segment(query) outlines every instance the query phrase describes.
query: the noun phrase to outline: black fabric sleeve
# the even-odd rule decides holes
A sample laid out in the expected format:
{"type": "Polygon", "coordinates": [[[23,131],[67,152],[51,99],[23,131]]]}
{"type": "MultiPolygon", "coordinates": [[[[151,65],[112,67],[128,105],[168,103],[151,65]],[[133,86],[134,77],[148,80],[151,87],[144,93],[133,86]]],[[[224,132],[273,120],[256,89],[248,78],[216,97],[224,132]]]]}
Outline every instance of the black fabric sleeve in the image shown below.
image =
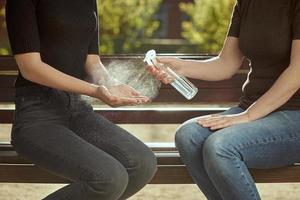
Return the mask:
{"type": "Polygon", "coordinates": [[[96,26],[95,31],[92,37],[91,41],[89,45],[88,52],[88,54],[97,54],[98,56],[99,52],[99,25],[98,18],[97,5],[96,0],[95,1],[95,8],[94,15],[96,23],[96,26]]]}
{"type": "Polygon", "coordinates": [[[234,7],[234,8],[231,19],[231,23],[229,27],[228,34],[228,36],[239,37],[240,29],[241,13],[241,4],[240,0],[238,0],[235,6],[234,7]]]}
{"type": "Polygon", "coordinates": [[[17,54],[33,52],[40,52],[40,43],[38,27],[37,23],[36,10],[36,2],[33,0],[7,0],[6,5],[6,17],[7,29],[10,43],[13,54],[17,54]]]}
{"type": "Polygon", "coordinates": [[[293,39],[300,39],[300,1],[297,1],[296,4],[295,8],[295,12],[293,22],[293,39]]]}

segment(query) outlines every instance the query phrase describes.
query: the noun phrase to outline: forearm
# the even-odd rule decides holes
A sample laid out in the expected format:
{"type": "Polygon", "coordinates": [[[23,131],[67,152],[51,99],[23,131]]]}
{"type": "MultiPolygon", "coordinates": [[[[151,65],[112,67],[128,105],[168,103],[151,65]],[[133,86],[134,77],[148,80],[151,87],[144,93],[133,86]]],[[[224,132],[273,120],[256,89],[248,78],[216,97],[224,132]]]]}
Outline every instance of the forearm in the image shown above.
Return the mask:
{"type": "Polygon", "coordinates": [[[89,55],[87,61],[86,60],[85,70],[88,77],[91,82],[96,84],[108,86],[115,85],[119,82],[113,78],[109,73],[101,61],[99,56],[93,55],[89,55]]]}
{"type": "Polygon", "coordinates": [[[218,56],[211,59],[202,61],[186,60],[182,60],[181,63],[182,75],[183,75],[190,78],[198,79],[208,81],[216,81],[228,79],[232,77],[235,73],[237,71],[233,70],[230,70],[233,68],[229,65],[236,65],[236,64],[225,60],[218,56]]]}
{"type": "Polygon", "coordinates": [[[288,67],[282,74],[270,89],[260,98],[251,106],[247,109],[248,116],[251,120],[255,120],[263,117],[269,114],[283,105],[297,92],[300,86],[299,76],[300,72],[300,69],[295,67],[288,67]]]}
{"type": "Polygon", "coordinates": [[[97,88],[98,87],[87,82],[63,73],[59,71],[45,63],[41,62],[38,63],[35,63],[31,70],[27,70],[27,71],[23,69],[23,73],[21,69],[21,71],[22,75],[27,79],[38,84],[65,91],[92,96],[97,88]]]}
{"type": "Polygon", "coordinates": [[[182,64],[183,74],[188,77],[198,79],[209,81],[217,81],[231,78],[238,70],[242,63],[244,57],[242,53],[239,48],[239,38],[229,37],[226,39],[222,50],[218,56],[208,60],[200,61],[183,61],[182,64]]]}

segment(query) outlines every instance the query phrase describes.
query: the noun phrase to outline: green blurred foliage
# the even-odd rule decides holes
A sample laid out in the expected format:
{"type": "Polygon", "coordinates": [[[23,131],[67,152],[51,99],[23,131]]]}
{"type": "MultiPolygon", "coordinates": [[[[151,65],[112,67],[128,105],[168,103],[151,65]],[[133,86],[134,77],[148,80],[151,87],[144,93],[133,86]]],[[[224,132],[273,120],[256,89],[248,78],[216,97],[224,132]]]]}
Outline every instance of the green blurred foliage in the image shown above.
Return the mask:
{"type": "Polygon", "coordinates": [[[154,19],[154,16],[158,10],[162,0],[98,0],[98,9],[100,25],[100,52],[103,54],[126,53],[132,53],[136,52],[136,49],[140,47],[143,39],[151,38],[154,33],[159,27],[160,23],[154,19]]]}
{"type": "Polygon", "coordinates": [[[182,22],[183,33],[182,31],[182,36],[192,44],[197,44],[198,48],[198,53],[215,53],[220,51],[223,45],[224,40],[227,34],[228,28],[230,21],[231,16],[236,0],[195,0],[194,3],[181,3],[180,7],[183,12],[189,16],[190,20],[182,22]]]}
{"type": "MultiPolygon", "coordinates": [[[[9,45],[7,39],[1,38],[0,39],[0,55],[9,55],[10,53],[9,49],[9,45]]],[[[5,11],[4,6],[2,7],[0,7],[0,18],[4,18],[3,19],[5,18],[5,11]]],[[[0,21],[1,22],[3,23],[0,23],[0,28],[6,28],[6,24],[4,20],[1,20],[0,21]]]]}
{"type": "Polygon", "coordinates": [[[10,55],[10,53],[8,49],[9,48],[0,48],[0,55],[10,55]]]}
{"type": "MultiPolygon", "coordinates": [[[[153,46],[153,36],[155,31],[159,29],[160,22],[154,18],[163,0],[98,0],[98,7],[100,31],[100,50],[101,54],[112,54],[133,53],[145,51],[145,49],[153,46]]],[[[181,53],[217,53],[221,48],[227,32],[233,7],[236,0],[194,0],[194,3],[181,3],[179,8],[191,19],[182,23],[183,30],[181,34],[188,44],[182,44],[178,47],[181,53]]],[[[9,54],[9,45],[7,39],[0,38],[0,54],[9,54]]],[[[175,48],[172,40],[169,46],[164,44],[166,51],[170,52],[175,48]]],[[[5,13],[3,7],[0,7],[0,18],[4,18],[5,13]]],[[[0,27],[5,28],[5,24],[2,20],[0,27]]],[[[161,42],[156,43],[161,45],[161,42]]]]}
{"type": "MultiPolygon", "coordinates": [[[[0,17],[3,18],[5,17],[5,10],[4,5],[2,8],[0,5],[0,17]]],[[[2,27],[6,27],[5,24],[5,22],[3,21],[0,26],[2,27]]]]}

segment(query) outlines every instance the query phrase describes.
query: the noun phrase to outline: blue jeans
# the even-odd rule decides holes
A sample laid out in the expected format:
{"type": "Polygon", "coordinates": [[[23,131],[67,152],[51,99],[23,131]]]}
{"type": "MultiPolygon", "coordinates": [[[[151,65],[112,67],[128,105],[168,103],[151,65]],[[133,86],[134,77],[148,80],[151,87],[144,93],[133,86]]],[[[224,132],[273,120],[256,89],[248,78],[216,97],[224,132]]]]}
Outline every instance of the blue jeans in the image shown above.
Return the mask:
{"type": "Polygon", "coordinates": [[[78,95],[48,88],[28,87],[16,89],[16,110],[12,133],[12,143],[19,155],[34,163],[38,166],[55,174],[69,179],[71,183],[46,197],[45,200],[109,200],[126,199],[133,195],[146,185],[152,178],[156,171],[156,158],[152,151],[142,142],[123,129],[110,122],[98,114],[94,113],[92,107],[84,102],[78,95]]]}
{"type": "MultiPolygon", "coordinates": [[[[263,169],[269,169],[292,165],[294,163],[300,161],[300,110],[282,111],[275,112],[261,119],[247,123],[236,125],[213,132],[196,123],[196,118],[188,121],[181,125],[177,130],[175,138],[176,144],[182,159],[194,181],[209,200],[256,200],[260,199],[255,183],[249,172],[248,168],[263,169]]],[[[244,112],[240,107],[234,107],[221,114],[234,114],[244,112]]]]}

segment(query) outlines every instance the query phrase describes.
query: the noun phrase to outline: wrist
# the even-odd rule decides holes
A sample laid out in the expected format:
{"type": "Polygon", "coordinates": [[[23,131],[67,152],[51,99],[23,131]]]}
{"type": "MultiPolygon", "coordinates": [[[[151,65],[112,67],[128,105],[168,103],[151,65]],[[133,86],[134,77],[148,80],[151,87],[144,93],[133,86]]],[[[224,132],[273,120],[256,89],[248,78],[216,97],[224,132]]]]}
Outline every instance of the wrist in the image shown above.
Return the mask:
{"type": "Polygon", "coordinates": [[[185,76],[186,72],[185,69],[187,68],[184,67],[186,62],[185,60],[178,58],[177,63],[175,64],[177,69],[178,70],[176,70],[178,74],[185,76]]]}
{"type": "Polygon", "coordinates": [[[253,121],[257,119],[253,113],[250,109],[247,109],[245,112],[245,114],[247,118],[248,121],[253,121]]]}
{"type": "Polygon", "coordinates": [[[100,86],[98,85],[93,84],[89,84],[89,88],[87,94],[85,94],[91,97],[96,97],[97,91],[100,86]]]}

